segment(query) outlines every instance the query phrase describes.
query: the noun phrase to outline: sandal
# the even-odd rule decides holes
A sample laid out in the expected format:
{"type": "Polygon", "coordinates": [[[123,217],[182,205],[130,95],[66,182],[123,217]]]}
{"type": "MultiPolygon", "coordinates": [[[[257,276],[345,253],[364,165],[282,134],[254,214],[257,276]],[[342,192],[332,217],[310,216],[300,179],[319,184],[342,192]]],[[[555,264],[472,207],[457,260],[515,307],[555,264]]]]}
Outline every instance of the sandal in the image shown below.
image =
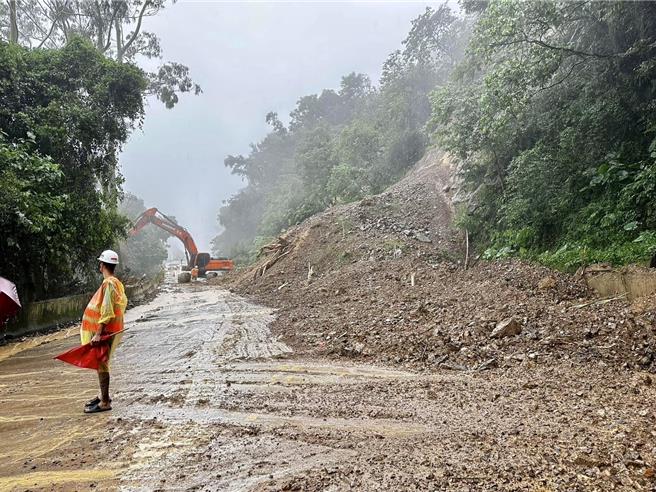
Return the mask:
{"type": "Polygon", "coordinates": [[[91,407],[100,403],[101,399],[99,397],[95,397],[95,398],[85,403],[85,408],[87,407],[91,407]]]}
{"type": "Polygon", "coordinates": [[[84,409],[84,413],[90,414],[91,413],[96,413],[108,411],[112,410],[111,406],[106,408],[100,407],[99,403],[89,407],[85,407],[84,409]]]}
{"type": "MultiPolygon", "coordinates": [[[[86,403],[85,404],[85,408],[90,407],[91,407],[100,403],[101,401],[100,397],[96,397],[86,403]]],[[[111,397],[109,400],[109,401],[111,405],[112,400],[111,397]]]]}

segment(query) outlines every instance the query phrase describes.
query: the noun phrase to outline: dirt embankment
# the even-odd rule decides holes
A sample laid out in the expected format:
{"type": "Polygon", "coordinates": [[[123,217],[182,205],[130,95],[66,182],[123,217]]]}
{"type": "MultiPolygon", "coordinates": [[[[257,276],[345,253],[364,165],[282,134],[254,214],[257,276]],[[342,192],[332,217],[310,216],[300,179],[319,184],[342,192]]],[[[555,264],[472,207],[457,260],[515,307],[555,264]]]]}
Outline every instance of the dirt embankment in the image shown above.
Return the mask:
{"type": "Polygon", "coordinates": [[[632,304],[623,299],[599,303],[580,278],[517,261],[479,262],[465,270],[465,239],[453,226],[453,171],[447,156],[431,151],[407,177],[382,194],[350,205],[334,207],[290,230],[253,267],[222,280],[235,292],[248,295],[280,310],[272,329],[299,352],[398,363],[410,366],[474,369],[530,365],[570,359],[574,362],[599,361],[617,366],[656,370],[655,299],[643,299],[632,304]],[[504,333],[494,332],[504,320],[508,325],[504,333]]]}

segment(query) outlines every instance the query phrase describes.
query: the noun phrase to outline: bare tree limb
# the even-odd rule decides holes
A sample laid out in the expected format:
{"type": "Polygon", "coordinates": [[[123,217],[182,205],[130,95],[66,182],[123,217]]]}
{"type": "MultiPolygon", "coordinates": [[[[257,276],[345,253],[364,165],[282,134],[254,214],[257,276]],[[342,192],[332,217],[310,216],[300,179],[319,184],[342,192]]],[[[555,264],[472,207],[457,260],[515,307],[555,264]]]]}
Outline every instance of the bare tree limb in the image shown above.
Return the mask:
{"type": "Polygon", "coordinates": [[[108,50],[111,45],[111,40],[112,28],[114,23],[116,19],[116,15],[118,11],[118,8],[114,8],[111,19],[109,23],[109,27],[107,37],[107,41],[105,45],[102,50],[103,54],[104,53],[108,50]]]}
{"type": "Polygon", "coordinates": [[[53,20],[53,21],[49,31],[46,36],[39,44],[36,49],[39,49],[43,47],[43,46],[50,37],[54,31],[55,27],[57,23],[57,19],[53,20]]]}
{"type": "Polygon", "coordinates": [[[140,12],[136,26],[132,36],[128,40],[124,45],[119,55],[119,59],[121,59],[130,46],[138,36],[140,31],[143,17],[147,7],[151,4],[151,0],[145,0],[145,1],[140,12]]]}
{"type": "MultiPolygon", "coordinates": [[[[32,15],[28,9],[21,9],[22,13],[26,15],[32,22],[33,24],[43,35],[47,35],[47,33],[40,24],[36,18],[32,16],[32,15]]],[[[20,9],[20,4],[19,7],[20,9]]]]}
{"type": "Polygon", "coordinates": [[[116,44],[117,50],[117,58],[119,62],[122,62],[123,51],[122,48],[122,34],[120,21],[117,17],[114,21],[115,25],[116,44]]]}
{"type": "Polygon", "coordinates": [[[10,25],[9,42],[15,45],[18,41],[18,36],[17,13],[17,9],[16,0],[9,0],[9,7],[10,25]]]}

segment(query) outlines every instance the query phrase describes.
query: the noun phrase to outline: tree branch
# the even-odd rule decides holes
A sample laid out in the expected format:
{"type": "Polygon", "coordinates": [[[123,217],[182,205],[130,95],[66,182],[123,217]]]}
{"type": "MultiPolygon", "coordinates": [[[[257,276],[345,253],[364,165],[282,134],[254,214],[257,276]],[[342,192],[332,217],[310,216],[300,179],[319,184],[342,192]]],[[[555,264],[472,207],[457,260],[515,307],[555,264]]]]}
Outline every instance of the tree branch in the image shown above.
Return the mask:
{"type": "Polygon", "coordinates": [[[587,62],[588,58],[584,58],[576,63],[572,64],[568,72],[560,79],[556,82],[544,87],[542,87],[537,90],[530,95],[531,98],[538,94],[538,93],[552,88],[559,85],[569,78],[573,72],[575,68],[582,64],[587,62]]]}
{"type": "Polygon", "coordinates": [[[506,41],[496,42],[489,45],[492,48],[509,46],[517,44],[530,44],[535,45],[554,51],[560,51],[574,55],[591,58],[589,57],[604,59],[616,57],[622,55],[622,53],[603,54],[586,52],[563,46],[553,46],[539,39],[530,39],[525,32],[521,33],[521,38],[510,39],[506,41]]]}
{"type": "Polygon", "coordinates": [[[104,53],[108,50],[111,45],[111,37],[112,29],[116,16],[118,10],[116,7],[113,12],[112,17],[109,23],[109,27],[107,37],[107,41],[105,45],[102,50],[103,54],[104,53]]]}
{"type": "Polygon", "coordinates": [[[50,29],[45,38],[41,41],[37,47],[37,49],[43,48],[42,47],[50,37],[54,31],[57,22],[58,21],[54,20],[51,25],[50,29]]]}
{"type": "Polygon", "coordinates": [[[150,4],[152,0],[145,0],[139,15],[138,19],[137,24],[133,33],[129,40],[124,44],[120,54],[121,59],[130,46],[138,36],[140,31],[143,17],[146,9],[150,4]]]}
{"type": "Polygon", "coordinates": [[[605,54],[591,53],[573,49],[566,47],[561,47],[550,45],[545,42],[541,40],[534,39],[530,39],[525,36],[524,41],[528,43],[540,46],[547,49],[566,52],[571,54],[585,57],[589,57],[602,58],[602,59],[615,57],[621,55],[621,53],[605,54]]]}
{"type": "Polygon", "coordinates": [[[24,9],[19,4],[19,8],[21,8],[22,13],[26,15],[32,22],[35,28],[37,28],[43,35],[47,35],[47,33],[40,24],[37,19],[34,18],[28,9],[24,9]]]}

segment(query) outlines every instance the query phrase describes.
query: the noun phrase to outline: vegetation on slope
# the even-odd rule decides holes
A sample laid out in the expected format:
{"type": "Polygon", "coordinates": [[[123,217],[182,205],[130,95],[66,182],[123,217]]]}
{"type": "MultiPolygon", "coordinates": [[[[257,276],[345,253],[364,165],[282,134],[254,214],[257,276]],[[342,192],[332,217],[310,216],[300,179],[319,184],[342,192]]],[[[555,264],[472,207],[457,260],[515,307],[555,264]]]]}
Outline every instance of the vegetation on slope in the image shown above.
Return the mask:
{"type": "Polygon", "coordinates": [[[488,2],[463,1],[463,13],[456,15],[447,6],[428,10],[414,21],[402,49],[389,56],[384,65],[380,86],[375,89],[364,75],[345,76],[338,91],[324,90],[321,94],[301,97],[286,128],[272,112],[266,117],[273,129],[247,156],[229,156],[224,163],[249,184],[221,209],[219,219],[226,231],[215,240],[215,249],[247,260],[261,241],[333,204],[352,201],[379,191],[399,178],[433,143],[460,159],[460,173],[470,198],[459,219],[460,226],[467,229],[476,247],[488,258],[519,255],[569,270],[597,260],[620,264],[647,260],[656,250],[656,47],[656,5],[652,2],[525,2],[514,0],[496,0],[488,2]]]}
{"type": "Polygon", "coordinates": [[[116,211],[122,179],[117,170],[117,156],[131,129],[143,116],[143,96],[146,85],[145,77],[139,68],[105,58],[88,42],[76,37],[62,50],[28,50],[16,45],[0,44],[0,130],[2,134],[0,145],[0,274],[16,281],[23,300],[46,298],[78,291],[83,288],[97,267],[95,259],[98,253],[114,242],[127,225],[127,220],[116,211]]]}
{"type": "Polygon", "coordinates": [[[286,127],[274,112],[265,116],[272,130],[261,142],[252,145],[249,156],[227,156],[224,164],[246,180],[247,186],[229,200],[220,210],[219,219],[225,230],[214,241],[215,254],[228,254],[237,260],[248,261],[259,244],[283,230],[334,204],[350,202],[381,191],[400,177],[422,156],[430,140],[424,128],[432,112],[428,95],[433,88],[446,83],[449,75],[462,55],[469,30],[468,23],[454,14],[447,5],[434,10],[429,8],[415,20],[402,48],[389,56],[382,68],[382,78],[378,87],[374,87],[366,75],[353,73],[343,76],[339,90],[325,89],[321,93],[301,97],[290,115],[290,122],[286,127]]]}
{"type": "Polygon", "coordinates": [[[485,255],[495,257],[517,253],[570,269],[589,262],[606,261],[618,264],[646,260],[656,249],[656,25],[656,5],[652,2],[527,2],[506,0],[487,3],[465,2],[465,6],[479,17],[464,60],[447,86],[432,92],[433,112],[430,124],[439,145],[462,159],[462,174],[467,188],[475,196],[460,220],[483,248],[491,244],[485,255]]]}

